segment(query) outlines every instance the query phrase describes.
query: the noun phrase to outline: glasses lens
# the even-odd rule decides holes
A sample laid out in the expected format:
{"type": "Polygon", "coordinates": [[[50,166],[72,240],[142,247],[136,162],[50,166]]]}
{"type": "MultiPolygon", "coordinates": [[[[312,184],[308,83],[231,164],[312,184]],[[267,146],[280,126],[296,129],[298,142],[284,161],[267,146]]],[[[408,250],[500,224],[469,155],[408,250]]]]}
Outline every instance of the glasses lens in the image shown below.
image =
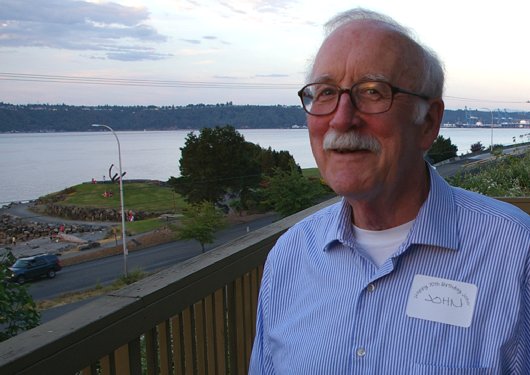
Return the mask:
{"type": "Polygon", "coordinates": [[[338,101],[340,89],[338,87],[333,85],[316,83],[305,86],[301,94],[302,102],[304,107],[307,112],[313,115],[323,115],[332,113],[335,109],[338,101]]]}
{"type": "Polygon", "coordinates": [[[368,81],[359,83],[353,86],[351,92],[352,99],[358,109],[362,112],[371,114],[384,112],[388,110],[392,103],[392,88],[388,83],[375,81],[368,81]]]}

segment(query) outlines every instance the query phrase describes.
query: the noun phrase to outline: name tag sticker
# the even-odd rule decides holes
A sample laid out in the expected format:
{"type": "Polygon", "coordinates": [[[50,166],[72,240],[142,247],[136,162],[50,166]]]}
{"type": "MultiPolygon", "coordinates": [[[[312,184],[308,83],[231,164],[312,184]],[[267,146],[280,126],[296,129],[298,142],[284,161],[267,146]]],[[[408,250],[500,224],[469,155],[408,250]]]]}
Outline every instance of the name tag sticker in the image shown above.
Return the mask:
{"type": "Polygon", "coordinates": [[[407,316],[415,318],[468,328],[471,324],[477,295],[477,285],[444,279],[422,275],[415,275],[409,296],[406,311],[407,316]]]}

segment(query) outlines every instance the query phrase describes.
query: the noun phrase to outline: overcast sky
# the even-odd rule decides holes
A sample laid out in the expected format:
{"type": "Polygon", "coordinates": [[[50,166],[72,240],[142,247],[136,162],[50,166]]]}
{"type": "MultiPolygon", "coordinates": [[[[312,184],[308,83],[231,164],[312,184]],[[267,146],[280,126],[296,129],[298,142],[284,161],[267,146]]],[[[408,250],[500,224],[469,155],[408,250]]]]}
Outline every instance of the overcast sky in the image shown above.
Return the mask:
{"type": "Polygon", "coordinates": [[[322,1],[294,0],[119,0],[112,1],[30,0],[0,0],[0,101],[14,104],[37,103],[91,105],[181,105],[203,103],[210,104],[230,102],[235,104],[284,105],[299,104],[295,91],[303,85],[308,63],[323,39],[322,25],[337,12],[360,6],[383,12],[415,31],[419,38],[437,52],[445,63],[447,74],[445,105],[450,109],[465,108],[513,109],[530,111],[530,30],[530,2],[520,0],[478,1],[447,0],[443,2],[411,0],[322,1]]]}

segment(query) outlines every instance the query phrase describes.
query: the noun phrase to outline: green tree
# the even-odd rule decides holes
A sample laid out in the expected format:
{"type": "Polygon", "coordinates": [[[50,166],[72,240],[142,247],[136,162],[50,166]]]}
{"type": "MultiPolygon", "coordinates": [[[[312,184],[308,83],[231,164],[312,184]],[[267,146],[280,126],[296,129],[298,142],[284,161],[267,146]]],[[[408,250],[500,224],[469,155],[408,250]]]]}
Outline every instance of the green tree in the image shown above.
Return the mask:
{"type": "Polygon", "coordinates": [[[451,143],[451,139],[449,138],[445,139],[442,135],[438,135],[436,139],[430,149],[427,153],[427,155],[431,160],[433,164],[440,162],[444,160],[449,159],[456,156],[457,150],[457,146],[451,143]]]}
{"type": "Polygon", "coordinates": [[[473,153],[475,153],[483,151],[485,148],[480,141],[478,141],[470,146],[470,151],[473,153]]]}
{"type": "Polygon", "coordinates": [[[9,270],[4,262],[0,262],[0,341],[3,341],[21,332],[37,326],[40,322],[40,315],[32,298],[28,291],[26,286],[8,282],[9,270]]]}
{"type": "Polygon", "coordinates": [[[324,187],[319,180],[306,178],[302,174],[297,168],[293,166],[290,171],[286,171],[277,169],[273,176],[266,178],[265,182],[266,186],[265,190],[266,204],[284,217],[295,213],[311,206],[321,197],[329,192],[324,187]]]}
{"type": "Polygon", "coordinates": [[[180,161],[180,171],[181,177],[177,178],[172,177],[169,182],[173,185],[176,191],[186,197],[187,201],[191,203],[196,203],[206,200],[213,203],[219,202],[227,192],[232,192],[238,194],[250,186],[256,185],[260,179],[260,167],[256,159],[253,145],[245,141],[244,137],[231,126],[224,127],[206,128],[201,130],[200,134],[189,133],[185,142],[185,146],[181,148],[182,154],[180,161]]]}
{"type": "Polygon", "coordinates": [[[205,200],[215,203],[221,202],[227,198],[240,200],[242,209],[248,208],[247,203],[251,200],[253,195],[252,191],[258,187],[263,176],[270,176],[276,168],[288,171],[295,162],[291,154],[286,151],[277,152],[270,148],[264,149],[258,145],[245,141],[244,137],[231,126],[207,128],[201,130],[200,134],[188,133],[180,161],[180,178],[171,177],[169,182],[177,192],[184,196],[189,203],[197,203],[205,200]]]}
{"type": "MultiPolygon", "coordinates": [[[[288,172],[290,171],[292,166],[296,164],[294,159],[291,154],[287,151],[276,151],[271,149],[271,146],[267,149],[263,149],[259,146],[255,146],[259,149],[256,154],[258,158],[261,167],[261,171],[264,176],[272,176],[278,168],[279,169],[288,172]]],[[[301,169],[297,166],[296,167],[301,173],[301,169]]]]}
{"type": "Polygon", "coordinates": [[[199,203],[190,205],[184,209],[183,214],[182,225],[179,231],[179,239],[193,239],[198,241],[201,245],[202,252],[205,252],[205,244],[213,243],[215,232],[223,228],[226,224],[222,213],[215,207],[213,203],[206,201],[199,203]]]}

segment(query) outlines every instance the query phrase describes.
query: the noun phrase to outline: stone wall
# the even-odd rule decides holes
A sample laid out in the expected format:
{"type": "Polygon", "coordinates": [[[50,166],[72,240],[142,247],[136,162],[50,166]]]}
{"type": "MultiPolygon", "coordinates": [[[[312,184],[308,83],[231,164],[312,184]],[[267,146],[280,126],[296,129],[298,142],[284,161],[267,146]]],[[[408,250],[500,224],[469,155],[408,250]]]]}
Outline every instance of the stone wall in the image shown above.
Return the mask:
{"type": "Polygon", "coordinates": [[[61,226],[64,226],[63,231],[66,233],[80,233],[97,231],[105,228],[97,225],[57,224],[52,224],[28,221],[8,214],[2,214],[0,217],[0,244],[8,245],[11,244],[12,238],[15,237],[17,242],[28,241],[32,239],[55,235],[61,230],[61,226]]]}
{"type": "MultiPolygon", "coordinates": [[[[116,209],[108,208],[94,208],[71,206],[61,205],[53,203],[49,203],[44,206],[43,213],[50,216],[57,217],[61,217],[66,219],[86,221],[102,221],[121,222],[121,211],[116,209]]],[[[134,211],[134,216],[135,220],[140,220],[153,217],[157,217],[161,214],[142,211],[134,211]]]]}

